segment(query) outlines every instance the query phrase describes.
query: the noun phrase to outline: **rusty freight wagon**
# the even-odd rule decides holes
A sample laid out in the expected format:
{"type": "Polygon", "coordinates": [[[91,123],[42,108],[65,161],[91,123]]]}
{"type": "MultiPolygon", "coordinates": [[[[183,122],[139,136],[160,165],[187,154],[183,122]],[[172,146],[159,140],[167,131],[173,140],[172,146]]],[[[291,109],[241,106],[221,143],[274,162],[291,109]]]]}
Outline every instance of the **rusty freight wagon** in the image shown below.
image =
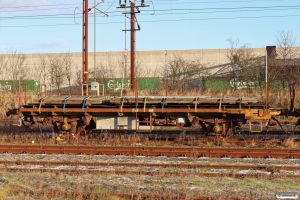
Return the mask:
{"type": "Polygon", "coordinates": [[[267,109],[264,102],[259,102],[257,98],[253,97],[232,97],[216,98],[208,96],[126,96],[119,97],[104,96],[51,96],[34,100],[34,102],[24,105],[19,108],[10,110],[7,114],[18,115],[23,124],[29,127],[39,124],[52,124],[56,133],[77,136],[81,134],[87,134],[94,130],[107,130],[116,131],[116,130],[137,132],[186,131],[192,131],[209,135],[217,135],[228,136],[237,133],[252,132],[263,133],[261,132],[279,131],[289,133],[295,133],[300,131],[299,124],[299,116],[282,109],[271,108],[267,109]]]}

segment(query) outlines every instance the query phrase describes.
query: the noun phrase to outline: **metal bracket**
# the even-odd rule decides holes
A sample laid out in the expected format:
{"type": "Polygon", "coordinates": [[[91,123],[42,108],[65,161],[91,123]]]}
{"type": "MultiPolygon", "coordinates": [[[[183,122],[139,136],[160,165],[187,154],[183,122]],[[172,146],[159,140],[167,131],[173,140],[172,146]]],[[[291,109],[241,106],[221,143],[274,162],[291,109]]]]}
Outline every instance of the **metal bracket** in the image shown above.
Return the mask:
{"type": "Polygon", "coordinates": [[[88,96],[83,99],[82,108],[82,112],[84,112],[84,108],[86,103],[86,100],[90,98],[92,96],[88,96]]]}
{"type": "Polygon", "coordinates": [[[219,112],[221,112],[222,100],[222,98],[220,98],[219,101],[219,112]]]}
{"type": "Polygon", "coordinates": [[[43,100],[44,100],[49,96],[45,96],[47,97],[44,97],[40,99],[39,108],[39,115],[41,113],[40,108],[41,110],[41,105],[43,100]]]}
{"type": "Polygon", "coordinates": [[[63,104],[63,112],[65,113],[66,104],[67,100],[72,96],[69,96],[65,98],[63,104]]]}
{"type": "Polygon", "coordinates": [[[146,100],[147,98],[145,96],[144,101],[144,112],[146,112],[146,100]]]}
{"type": "Polygon", "coordinates": [[[196,97],[195,102],[195,112],[197,112],[197,107],[198,101],[198,97],[196,97]]]}
{"type": "Polygon", "coordinates": [[[121,108],[120,106],[121,114],[123,112],[123,108],[125,97],[123,97],[122,99],[121,108]]]}
{"type": "Polygon", "coordinates": [[[166,98],[163,98],[161,102],[162,108],[162,113],[164,113],[164,104],[166,100],[166,98]]]}

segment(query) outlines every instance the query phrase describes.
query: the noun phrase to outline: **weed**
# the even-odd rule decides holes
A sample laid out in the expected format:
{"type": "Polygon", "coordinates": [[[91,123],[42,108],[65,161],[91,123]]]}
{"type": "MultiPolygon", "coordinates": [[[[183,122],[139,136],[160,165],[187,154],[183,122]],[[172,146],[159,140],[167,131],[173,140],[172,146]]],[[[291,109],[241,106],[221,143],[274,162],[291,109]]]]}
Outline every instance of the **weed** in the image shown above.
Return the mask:
{"type": "Polygon", "coordinates": [[[295,143],[294,138],[288,138],[286,139],[282,142],[283,147],[284,146],[290,148],[297,148],[298,145],[295,143]]]}
{"type": "Polygon", "coordinates": [[[118,200],[121,198],[108,194],[105,190],[104,191],[102,187],[98,186],[94,186],[91,190],[91,192],[88,197],[89,200],[96,200],[100,199],[113,200],[118,200]]]}
{"type": "Polygon", "coordinates": [[[251,147],[255,147],[256,145],[256,143],[254,139],[252,139],[249,145],[251,147]]]}

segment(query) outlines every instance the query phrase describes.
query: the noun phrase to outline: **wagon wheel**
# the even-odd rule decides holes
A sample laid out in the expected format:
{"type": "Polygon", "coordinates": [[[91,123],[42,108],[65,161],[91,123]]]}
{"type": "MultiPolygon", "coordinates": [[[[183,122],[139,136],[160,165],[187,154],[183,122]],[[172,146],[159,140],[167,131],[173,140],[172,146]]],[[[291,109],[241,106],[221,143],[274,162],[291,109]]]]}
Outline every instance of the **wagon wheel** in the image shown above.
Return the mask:
{"type": "Polygon", "coordinates": [[[32,126],[32,122],[30,121],[25,121],[23,118],[22,122],[23,123],[21,124],[27,128],[32,129],[33,127],[32,126]]]}
{"type": "Polygon", "coordinates": [[[225,135],[222,136],[225,138],[231,138],[232,137],[234,133],[232,127],[229,127],[228,130],[227,130],[225,135]]]}

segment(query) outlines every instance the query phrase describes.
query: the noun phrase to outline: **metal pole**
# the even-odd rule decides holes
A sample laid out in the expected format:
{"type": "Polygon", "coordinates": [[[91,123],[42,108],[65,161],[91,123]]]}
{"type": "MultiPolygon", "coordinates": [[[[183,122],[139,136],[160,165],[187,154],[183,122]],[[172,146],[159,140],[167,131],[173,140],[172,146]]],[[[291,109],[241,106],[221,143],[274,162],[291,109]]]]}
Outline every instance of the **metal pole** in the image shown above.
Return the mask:
{"type": "Polygon", "coordinates": [[[131,85],[131,89],[133,92],[136,88],[135,77],[135,3],[132,3],[131,1],[131,80],[130,78],[131,85]]]}
{"type": "Polygon", "coordinates": [[[168,77],[166,80],[166,96],[168,96],[168,77]]]}
{"type": "MultiPolygon", "coordinates": [[[[167,70],[166,84],[166,96],[168,96],[168,72],[167,70]]],[[[165,71],[167,69],[166,65],[167,55],[167,50],[165,50],[165,64],[164,62],[165,71]]]]}
{"type": "Polygon", "coordinates": [[[89,12],[88,5],[88,0],[83,0],[83,69],[82,67],[83,73],[83,95],[87,95],[88,81],[88,10],[89,12]]]}
{"type": "Polygon", "coordinates": [[[19,81],[19,89],[18,87],[19,91],[19,106],[21,106],[21,90],[20,77],[18,81],[19,81]]]}
{"type": "MultiPolygon", "coordinates": [[[[96,9],[94,9],[94,81],[96,81],[96,9]]],[[[96,5],[96,0],[94,0],[94,5],[96,5]]],[[[99,94],[98,95],[99,97],[99,94]]]]}
{"type": "Polygon", "coordinates": [[[265,96],[266,100],[266,109],[270,108],[269,107],[269,102],[268,87],[268,60],[267,56],[268,58],[268,53],[266,49],[266,57],[265,61],[266,59],[266,64],[265,68],[266,72],[264,73],[266,73],[265,82],[265,95],[266,97],[265,96]]]}
{"type": "Polygon", "coordinates": [[[121,98],[123,95],[124,79],[126,75],[126,63],[127,59],[126,58],[128,53],[127,50],[127,40],[126,36],[127,38],[126,29],[126,21],[127,23],[126,17],[127,19],[126,12],[126,1],[125,3],[125,7],[124,5],[125,11],[125,27],[124,31],[125,29],[124,34],[124,44],[125,46],[124,53],[123,57],[124,55],[124,63],[123,68],[122,81],[121,94],[121,98]]]}

